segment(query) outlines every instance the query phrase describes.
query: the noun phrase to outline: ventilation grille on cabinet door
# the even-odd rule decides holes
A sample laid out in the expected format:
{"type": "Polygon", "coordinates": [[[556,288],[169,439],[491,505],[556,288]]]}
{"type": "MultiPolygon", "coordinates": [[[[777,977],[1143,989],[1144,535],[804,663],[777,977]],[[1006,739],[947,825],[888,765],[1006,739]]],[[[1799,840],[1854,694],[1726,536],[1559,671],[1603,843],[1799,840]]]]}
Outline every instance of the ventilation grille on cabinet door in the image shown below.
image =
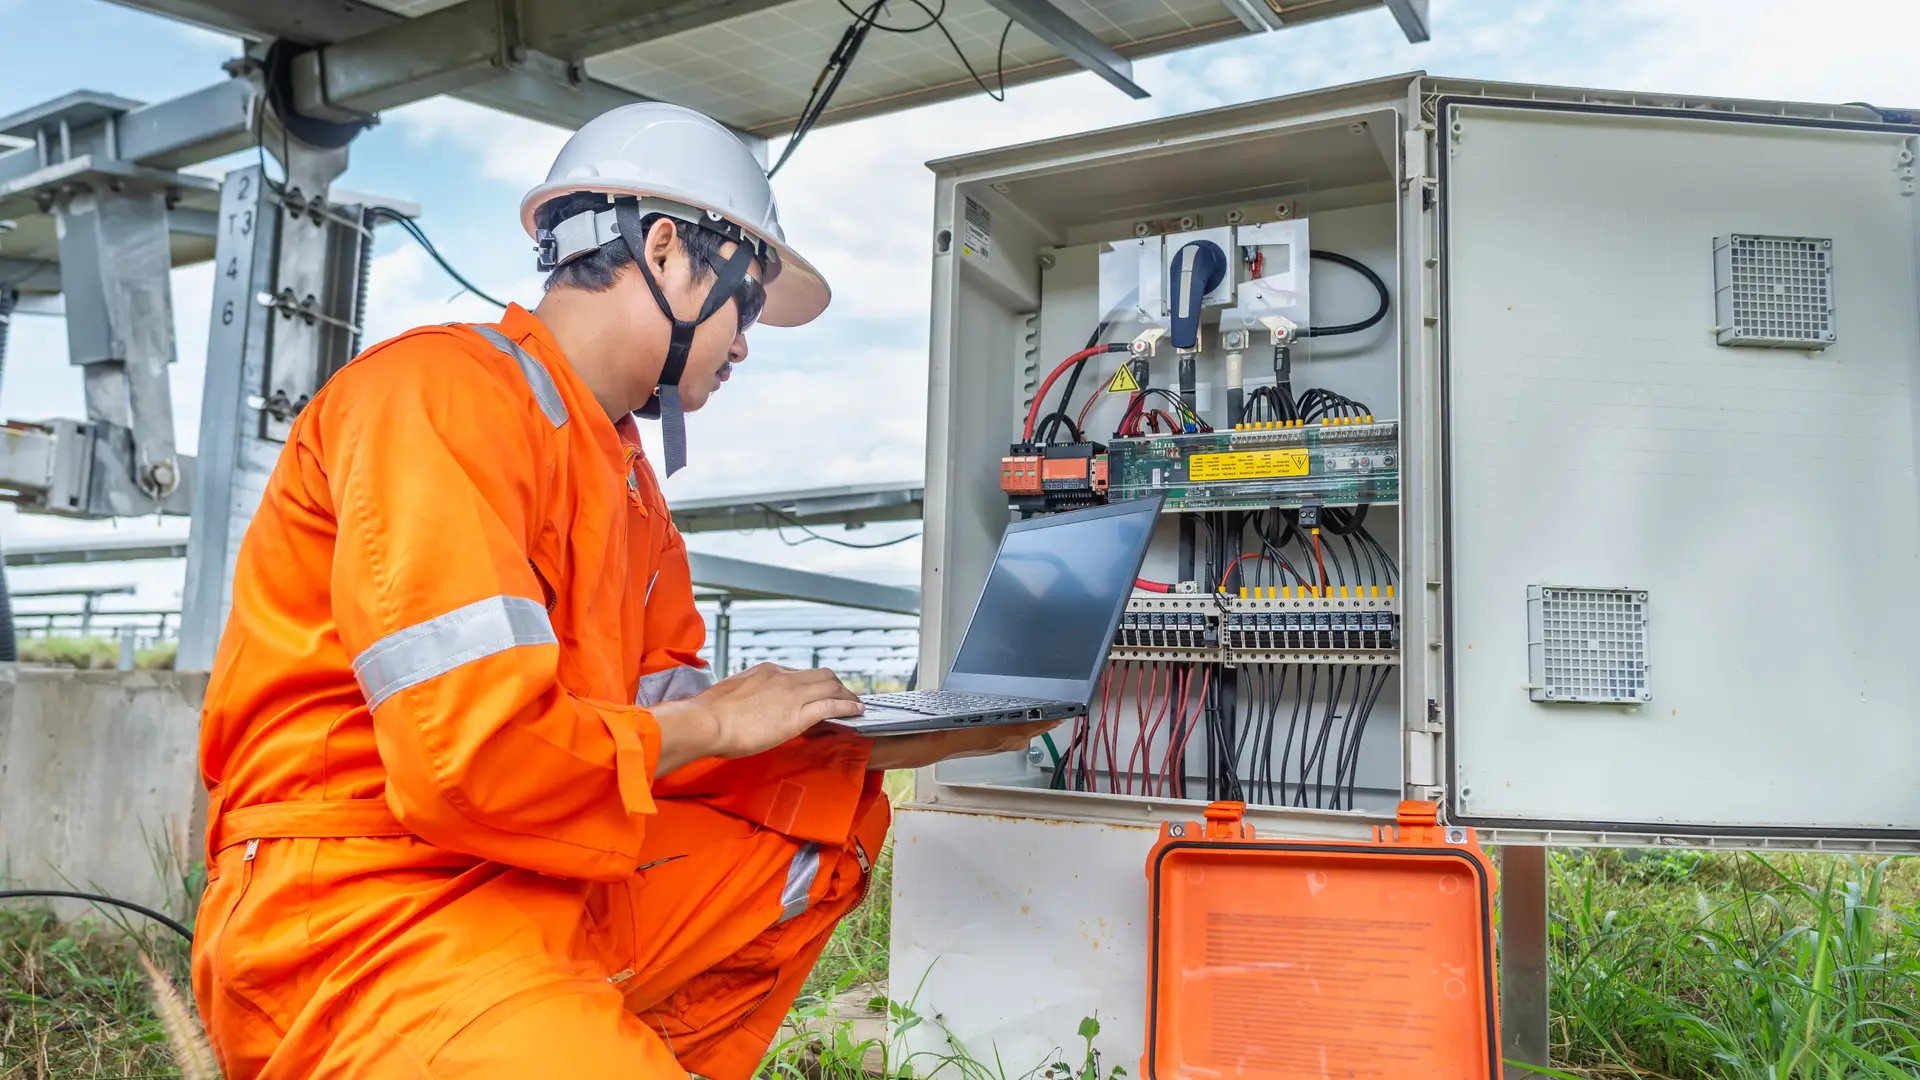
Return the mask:
{"type": "Polygon", "coordinates": [[[1720,345],[1823,349],[1837,341],[1834,310],[1833,245],[1832,239],[1734,234],[1714,240],[1717,341],[1720,345]]]}
{"type": "Polygon", "coordinates": [[[1652,699],[1649,685],[1647,593],[1639,590],[1530,586],[1528,590],[1529,682],[1531,700],[1549,702],[1639,704],[1652,699]]]}

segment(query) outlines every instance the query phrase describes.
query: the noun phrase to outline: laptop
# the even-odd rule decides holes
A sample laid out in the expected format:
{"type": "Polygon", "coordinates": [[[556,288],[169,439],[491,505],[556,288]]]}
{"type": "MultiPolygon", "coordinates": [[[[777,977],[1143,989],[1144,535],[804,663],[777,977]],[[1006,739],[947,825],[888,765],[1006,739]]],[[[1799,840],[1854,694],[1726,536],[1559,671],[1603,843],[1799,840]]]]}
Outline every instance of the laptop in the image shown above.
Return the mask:
{"type": "Polygon", "coordinates": [[[1026,520],[1008,526],[942,690],[865,695],[863,716],[830,722],[836,727],[868,735],[904,734],[975,725],[1019,724],[1084,716],[1150,541],[1164,499],[1155,497],[1026,520]]]}

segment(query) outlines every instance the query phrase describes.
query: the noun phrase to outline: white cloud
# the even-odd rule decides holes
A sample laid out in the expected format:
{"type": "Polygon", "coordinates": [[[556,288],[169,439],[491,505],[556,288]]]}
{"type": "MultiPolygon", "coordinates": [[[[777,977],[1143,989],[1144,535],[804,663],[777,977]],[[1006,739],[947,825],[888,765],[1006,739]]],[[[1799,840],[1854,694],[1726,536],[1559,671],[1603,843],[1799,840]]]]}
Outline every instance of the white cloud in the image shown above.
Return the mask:
{"type": "Polygon", "coordinates": [[[528,189],[544,180],[550,164],[571,133],[563,129],[441,95],[386,112],[381,120],[403,127],[422,144],[443,143],[477,158],[484,177],[528,189]]]}

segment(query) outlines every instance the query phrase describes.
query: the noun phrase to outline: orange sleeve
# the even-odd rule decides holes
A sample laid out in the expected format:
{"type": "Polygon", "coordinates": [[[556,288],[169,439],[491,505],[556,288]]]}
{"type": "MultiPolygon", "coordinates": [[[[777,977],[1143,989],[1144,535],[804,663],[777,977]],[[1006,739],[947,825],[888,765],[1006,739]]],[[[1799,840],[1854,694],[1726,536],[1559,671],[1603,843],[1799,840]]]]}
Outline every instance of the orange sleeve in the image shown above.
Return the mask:
{"type": "Polygon", "coordinates": [[[448,332],[406,336],[346,367],[314,403],[314,422],[337,526],[331,591],[334,620],[371,710],[378,752],[387,770],[386,802],[404,824],[434,845],[557,876],[617,880],[635,871],[647,815],[653,812],[651,776],[659,755],[659,731],[650,713],[628,704],[587,700],[568,693],[558,682],[559,649],[527,551],[543,522],[542,485],[557,438],[518,371],[490,349],[469,351],[448,332]]]}
{"type": "MultiPolygon", "coordinates": [[[[861,796],[870,786],[876,790],[881,777],[867,777],[870,740],[845,734],[806,735],[761,754],[738,760],[701,759],[656,780],[653,789],[658,797],[692,798],[798,840],[839,845],[850,835],[861,796]]],[[[686,547],[678,531],[669,525],[666,542],[655,558],[656,574],[646,606],[646,647],[641,669],[644,676],[679,665],[703,666],[698,654],[706,628],[694,602],[686,547]]]]}

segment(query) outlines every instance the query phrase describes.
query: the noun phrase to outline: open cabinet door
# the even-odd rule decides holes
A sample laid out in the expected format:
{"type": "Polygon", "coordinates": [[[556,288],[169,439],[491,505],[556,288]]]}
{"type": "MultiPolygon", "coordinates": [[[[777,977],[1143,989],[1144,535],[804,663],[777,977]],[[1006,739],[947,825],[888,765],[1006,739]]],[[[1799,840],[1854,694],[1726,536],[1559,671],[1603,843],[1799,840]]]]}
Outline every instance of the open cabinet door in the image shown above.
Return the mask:
{"type": "Polygon", "coordinates": [[[1913,128],[1795,119],[1742,102],[1692,112],[1444,97],[1436,104],[1440,236],[1444,636],[1451,821],[1488,828],[1795,841],[1823,838],[1883,840],[1898,848],[1920,838],[1920,482],[1915,479],[1920,366],[1913,128]]]}

